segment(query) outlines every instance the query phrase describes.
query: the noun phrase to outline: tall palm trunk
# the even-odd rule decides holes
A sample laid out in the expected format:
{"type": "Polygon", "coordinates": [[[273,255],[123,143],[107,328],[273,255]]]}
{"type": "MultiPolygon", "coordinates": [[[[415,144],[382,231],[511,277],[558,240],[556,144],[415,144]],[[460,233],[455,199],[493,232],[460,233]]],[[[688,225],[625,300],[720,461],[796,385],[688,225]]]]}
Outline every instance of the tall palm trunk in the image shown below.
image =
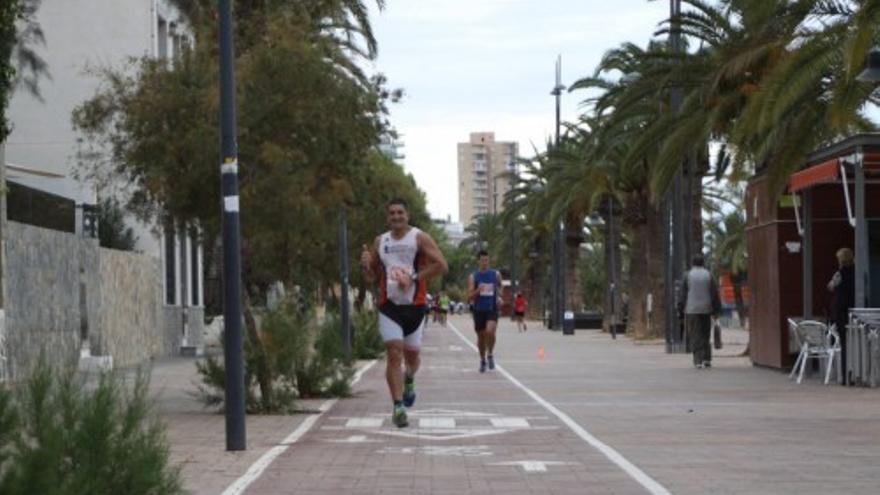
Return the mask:
{"type": "Polygon", "coordinates": [[[565,259],[565,293],[567,297],[566,308],[575,312],[581,312],[583,309],[583,291],[579,272],[580,246],[583,240],[582,225],[582,219],[578,218],[566,218],[566,229],[565,244],[566,248],[565,259]]]}
{"type": "Polygon", "coordinates": [[[650,203],[646,209],[647,240],[646,253],[648,277],[648,291],[642,301],[630,300],[630,306],[642,306],[646,314],[645,320],[646,324],[644,338],[658,338],[665,335],[665,321],[667,308],[665,306],[665,245],[668,241],[664,226],[666,219],[665,208],[650,203]],[[651,312],[647,314],[649,294],[651,301],[651,312]]]}
{"type": "Polygon", "coordinates": [[[628,308],[627,331],[639,340],[648,337],[648,314],[645,302],[650,291],[649,252],[649,231],[648,224],[642,220],[628,224],[628,229],[630,236],[630,256],[628,284],[629,289],[628,293],[629,299],[628,308]]]}
{"type": "Polygon", "coordinates": [[[544,294],[545,294],[546,260],[541,253],[542,243],[540,239],[535,242],[534,252],[538,254],[535,258],[530,258],[530,262],[527,269],[527,285],[521,289],[527,302],[526,314],[529,319],[534,319],[543,320],[544,316],[545,305],[544,294]]]}
{"type": "Polygon", "coordinates": [[[608,287],[606,291],[603,315],[603,329],[610,333],[612,324],[621,322],[620,313],[620,297],[621,265],[620,232],[618,215],[609,213],[617,213],[606,207],[602,213],[605,221],[605,258],[608,287]],[[614,283],[614,291],[610,290],[614,283]]]}

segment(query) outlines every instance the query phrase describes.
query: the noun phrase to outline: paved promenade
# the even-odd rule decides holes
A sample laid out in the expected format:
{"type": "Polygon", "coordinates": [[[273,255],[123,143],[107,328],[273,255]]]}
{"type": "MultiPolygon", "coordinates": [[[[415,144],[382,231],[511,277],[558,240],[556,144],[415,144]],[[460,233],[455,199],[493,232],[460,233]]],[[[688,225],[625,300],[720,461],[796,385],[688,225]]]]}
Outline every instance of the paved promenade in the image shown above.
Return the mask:
{"type": "MultiPolygon", "coordinates": [[[[411,427],[399,429],[390,424],[390,406],[381,362],[367,369],[356,387],[355,397],[335,402],[312,402],[309,407],[328,409],[321,414],[249,418],[249,451],[231,454],[223,452],[223,417],[200,409],[182,390],[192,389],[191,380],[179,379],[193,362],[163,362],[154,370],[154,386],[163,391],[158,405],[170,426],[173,460],[181,463],[187,488],[194,493],[302,494],[436,494],[613,493],[740,494],[878,493],[880,485],[880,391],[823,385],[814,377],[797,386],[782,373],[752,367],[746,358],[734,357],[743,345],[727,345],[710,370],[691,369],[689,356],[665,354],[662,344],[640,344],[592,331],[579,331],[574,337],[535,328],[519,334],[511,322],[503,320],[496,351],[499,370],[479,375],[469,318],[453,316],[448,327],[430,326],[424,340],[423,368],[417,379],[418,400],[410,415],[411,427]]],[[[729,333],[726,340],[744,343],[743,334],[729,333]]]]}

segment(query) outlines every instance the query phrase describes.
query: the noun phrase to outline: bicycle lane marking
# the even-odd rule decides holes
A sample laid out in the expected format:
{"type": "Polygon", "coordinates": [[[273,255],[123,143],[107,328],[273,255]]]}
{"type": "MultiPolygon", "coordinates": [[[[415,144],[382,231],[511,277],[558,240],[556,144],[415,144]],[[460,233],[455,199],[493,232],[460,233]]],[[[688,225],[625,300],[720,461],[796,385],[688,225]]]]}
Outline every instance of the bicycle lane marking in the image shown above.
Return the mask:
{"type": "MultiPolygon", "coordinates": [[[[569,416],[522,383],[500,365],[496,365],[496,370],[540,405],[555,416],[584,441],[597,450],[610,461],[617,466],[653,495],[672,495],[667,489],[627,459],[614,449],[597,438],[576,422],[569,416]]],[[[451,321],[446,323],[471,350],[478,351],[477,347],[466,337],[459,330],[451,321]]]]}
{"type": "MultiPolygon", "coordinates": [[[[338,402],[338,399],[331,399],[322,403],[319,407],[320,413],[311,416],[305,420],[289,435],[276,446],[267,451],[250,467],[246,473],[239,478],[223,491],[221,495],[240,495],[255,481],[260,477],[273,461],[306,434],[319,419],[338,402]]],[[[352,381],[352,387],[361,379],[364,374],[376,364],[377,360],[372,360],[357,372],[352,381]]]]}

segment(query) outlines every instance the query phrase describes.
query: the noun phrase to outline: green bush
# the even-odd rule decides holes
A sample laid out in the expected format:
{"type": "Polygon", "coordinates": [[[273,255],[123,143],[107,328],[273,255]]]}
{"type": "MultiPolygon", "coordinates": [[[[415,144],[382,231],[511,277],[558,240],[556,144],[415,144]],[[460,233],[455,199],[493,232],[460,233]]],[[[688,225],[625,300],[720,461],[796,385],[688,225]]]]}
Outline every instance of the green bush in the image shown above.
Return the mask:
{"type": "Polygon", "coordinates": [[[357,359],[377,359],[381,357],[385,350],[385,346],[378,328],[378,321],[376,311],[360,311],[354,313],[352,321],[353,345],[353,356],[357,359]]]}
{"type": "MultiPolygon", "coordinates": [[[[311,312],[304,312],[291,304],[283,304],[278,309],[267,312],[260,326],[258,343],[251,338],[245,339],[245,366],[246,408],[249,413],[284,413],[296,411],[296,398],[333,397],[350,395],[350,385],[354,372],[351,364],[344,361],[339,316],[329,315],[321,326],[311,312]],[[269,387],[260,388],[261,377],[269,387]],[[261,390],[269,390],[269,396],[265,397],[261,390]]],[[[221,360],[210,357],[196,364],[203,381],[199,388],[198,395],[207,406],[221,406],[224,400],[225,382],[225,369],[221,360]]]]}
{"type": "Polygon", "coordinates": [[[178,470],[168,466],[169,453],[163,427],[151,413],[147,397],[148,383],[145,374],[139,374],[131,388],[115,375],[102,375],[95,386],[87,386],[72,373],[63,373],[41,363],[19,390],[0,389],[0,493],[7,495],[31,494],[54,495],[176,494],[183,493],[178,470]]]}
{"type": "Polygon", "coordinates": [[[354,374],[354,370],[350,362],[345,362],[342,338],[342,328],[340,315],[328,313],[323,324],[317,326],[314,341],[314,349],[310,356],[295,365],[296,386],[300,396],[305,398],[326,397],[342,397],[350,395],[351,389],[351,381],[354,374]]]}

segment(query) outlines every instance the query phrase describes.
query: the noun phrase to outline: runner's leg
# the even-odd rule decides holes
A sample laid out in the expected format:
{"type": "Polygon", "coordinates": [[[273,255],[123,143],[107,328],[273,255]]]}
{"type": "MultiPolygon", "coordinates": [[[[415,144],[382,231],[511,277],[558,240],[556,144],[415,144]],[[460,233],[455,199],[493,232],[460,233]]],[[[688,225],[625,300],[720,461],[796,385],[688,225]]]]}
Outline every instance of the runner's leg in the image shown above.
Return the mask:
{"type": "Polygon", "coordinates": [[[487,357],[487,361],[489,369],[495,369],[494,352],[496,337],[497,320],[489,320],[486,325],[486,329],[483,333],[485,334],[485,345],[488,356],[487,357]]]}
{"type": "Polygon", "coordinates": [[[386,341],[386,378],[392,400],[396,403],[402,401],[403,383],[403,374],[401,368],[403,363],[404,349],[402,340],[386,341]]]}

